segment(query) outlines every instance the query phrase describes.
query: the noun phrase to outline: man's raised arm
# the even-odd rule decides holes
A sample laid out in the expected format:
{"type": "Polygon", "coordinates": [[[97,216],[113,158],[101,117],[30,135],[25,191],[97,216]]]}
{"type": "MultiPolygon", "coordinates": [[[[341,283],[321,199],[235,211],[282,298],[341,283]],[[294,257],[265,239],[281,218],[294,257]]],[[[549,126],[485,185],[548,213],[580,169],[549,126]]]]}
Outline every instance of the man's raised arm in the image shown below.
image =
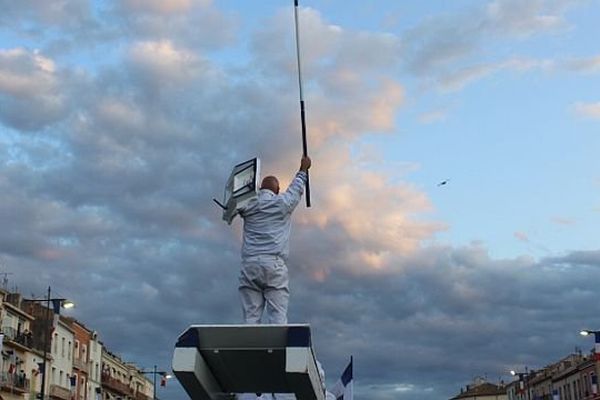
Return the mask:
{"type": "Polygon", "coordinates": [[[303,156],[300,164],[300,168],[296,175],[290,184],[287,189],[283,194],[283,198],[286,206],[290,213],[296,207],[300,200],[303,193],[304,189],[307,179],[307,172],[310,167],[312,163],[310,158],[307,156],[303,156]]]}

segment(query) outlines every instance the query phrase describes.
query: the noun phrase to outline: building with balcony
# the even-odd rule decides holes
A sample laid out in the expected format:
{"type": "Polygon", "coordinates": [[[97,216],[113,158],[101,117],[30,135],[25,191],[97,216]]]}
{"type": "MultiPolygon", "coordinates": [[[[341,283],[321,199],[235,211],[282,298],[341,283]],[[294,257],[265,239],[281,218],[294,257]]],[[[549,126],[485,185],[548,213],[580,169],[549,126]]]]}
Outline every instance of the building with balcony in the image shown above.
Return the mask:
{"type": "Polygon", "coordinates": [[[506,388],[503,382],[496,384],[491,383],[482,378],[476,378],[474,382],[461,389],[460,393],[450,399],[451,400],[507,400],[506,388]]]}
{"type": "Polygon", "coordinates": [[[97,332],[93,331],[76,319],[58,315],[53,308],[47,308],[46,299],[23,299],[19,293],[13,293],[0,289],[0,384],[0,400],[32,400],[40,397],[42,381],[42,367],[46,351],[45,391],[46,400],[151,400],[153,395],[153,383],[138,367],[131,363],[126,363],[118,356],[104,349],[97,332]]]}
{"type": "Polygon", "coordinates": [[[137,400],[152,400],[154,392],[154,388],[153,379],[151,380],[147,374],[150,371],[146,371],[140,370],[135,364],[128,363],[127,365],[129,370],[130,380],[130,385],[132,392],[132,399],[137,400]]]}
{"type": "Polygon", "coordinates": [[[101,376],[102,354],[102,344],[98,337],[98,333],[94,331],[91,335],[89,348],[88,373],[88,387],[87,400],[101,400],[101,376]]]}
{"type": "Polygon", "coordinates": [[[130,380],[129,371],[127,365],[122,361],[120,357],[110,352],[103,347],[101,369],[102,400],[113,400],[122,399],[120,400],[131,399],[133,396],[133,391],[130,386],[130,380]]]}
{"type": "Polygon", "coordinates": [[[51,349],[52,362],[48,371],[49,374],[46,383],[49,388],[50,399],[63,400],[71,400],[71,395],[72,389],[76,386],[76,382],[72,380],[73,374],[73,361],[74,331],[70,326],[69,321],[60,316],[54,320],[54,331],[52,332],[51,349]]]}
{"type": "Polygon", "coordinates": [[[507,388],[508,400],[600,400],[600,394],[593,395],[592,384],[596,371],[597,365],[593,354],[585,355],[578,353],[568,355],[564,358],[537,371],[531,371],[509,384],[507,388]]]}
{"type": "Polygon", "coordinates": [[[21,296],[0,291],[0,299],[2,300],[0,313],[1,317],[0,328],[3,336],[0,366],[0,396],[4,399],[21,400],[33,390],[32,378],[37,370],[33,363],[32,350],[32,334],[30,330],[30,324],[35,318],[21,308],[21,296]]]}
{"type": "Polygon", "coordinates": [[[89,355],[90,343],[92,335],[92,331],[87,328],[80,322],[73,318],[68,317],[64,317],[63,321],[69,325],[73,332],[74,338],[72,360],[73,369],[71,377],[71,389],[73,393],[72,400],[88,400],[89,367],[89,355]]]}

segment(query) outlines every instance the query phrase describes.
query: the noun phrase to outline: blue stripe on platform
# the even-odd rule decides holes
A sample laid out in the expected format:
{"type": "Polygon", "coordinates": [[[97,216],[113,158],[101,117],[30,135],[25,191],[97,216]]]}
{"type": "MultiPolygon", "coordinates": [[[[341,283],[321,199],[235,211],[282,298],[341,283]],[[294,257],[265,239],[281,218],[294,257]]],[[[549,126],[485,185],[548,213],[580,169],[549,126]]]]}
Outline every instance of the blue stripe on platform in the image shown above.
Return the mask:
{"type": "Polygon", "coordinates": [[[176,347],[183,348],[197,347],[199,343],[198,329],[194,328],[190,328],[180,336],[176,344],[176,347]]]}
{"type": "Polygon", "coordinates": [[[288,328],[287,347],[310,347],[311,343],[311,337],[310,328],[307,326],[292,326],[288,328]]]}

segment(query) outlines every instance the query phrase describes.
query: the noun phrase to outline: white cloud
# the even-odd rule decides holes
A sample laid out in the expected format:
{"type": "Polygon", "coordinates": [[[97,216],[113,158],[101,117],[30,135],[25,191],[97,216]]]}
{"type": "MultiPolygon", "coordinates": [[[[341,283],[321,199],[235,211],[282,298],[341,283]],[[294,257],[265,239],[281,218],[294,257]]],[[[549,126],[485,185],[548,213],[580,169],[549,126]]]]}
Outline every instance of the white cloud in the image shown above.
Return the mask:
{"type": "MultiPolygon", "coordinates": [[[[475,58],[485,55],[488,49],[492,49],[499,44],[501,49],[504,41],[518,39],[524,40],[536,35],[559,31],[568,25],[564,16],[569,7],[576,5],[577,1],[557,1],[535,0],[530,1],[508,0],[494,0],[481,7],[467,9],[461,12],[428,18],[402,35],[401,58],[408,71],[423,79],[440,83],[443,90],[460,90],[469,82],[489,75],[503,69],[532,69],[528,62],[545,64],[544,68],[549,68],[553,62],[546,60],[540,61],[520,59],[509,54],[505,56],[511,61],[513,65],[501,65],[504,63],[490,61],[469,66],[475,58]]],[[[497,56],[497,52],[492,52],[491,56],[497,56]]],[[[532,67],[542,67],[536,64],[532,67]]]]}
{"type": "MultiPolygon", "coordinates": [[[[132,361],[169,364],[174,339],[189,323],[230,323],[240,320],[235,283],[239,257],[239,233],[224,225],[210,199],[222,192],[223,180],[234,163],[259,154],[265,170],[289,178],[297,168],[300,154],[295,55],[291,38],[289,15],[268,21],[249,49],[254,63],[234,70],[216,69],[202,49],[223,46],[233,32],[232,21],[209,5],[199,20],[196,6],[182,0],[169,3],[130,1],[132,7],[147,7],[144,12],[120,8],[122,20],[104,21],[122,35],[124,52],[102,65],[73,93],[78,77],[68,73],[70,59],[59,62],[42,53],[14,49],[0,54],[1,99],[27,117],[28,128],[48,135],[22,136],[0,149],[0,253],[15,273],[15,281],[29,292],[55,284],[82,303],[75,315],[100,332],[111,350],[126,351],[132,361]],[[50,118],[43,112],[46,100],[59,100],[61,113],[50,118]],[[66,114],[77,116],[59,127],[51,125],[66,114]],[[135,335],[142,326],[146,335],[135,335]]],[[[453,248],[425,247],[445,225],[427,218],[433,206],[425,193],[410,183],[405,170],[393,172],[376,151],[366,161],[352,152],[366,135],[395,133],[397,112],[406,104],[405,84],[395,79],[399,53],[395,36],[351,31],[329,23],[314,10],[302,9],[306,29],[305,70],[310,152],[314,162],[312,171],[313,209],[300,206],[295,216],[290,264],[292,283],[291,320],[312,322],[319,356],[331,372],[350,352],[356,354],[361,383],[373,389],[368,399],[394,399],[403,393],[419,393],[419,397],[446,398],[461,378],[508,363],[515,354],[534,364],[550,358],[557,349],[569,349],[568,327],[582,320],[595,298],[599,262],[597,253],[574,253],[557,260],[493,260],[482,247],[453,248]],[[549,332],[542,345],[531,347],[510,338],[526,338],[539,331],[549,332]],[[528,324],[518,324],[521,313],[529,314],[528,324]],[[443,344],[435,336],[445,332],[443,344]]],[[[454,37],[451,24],[414,48],[425,64],[450,65],[450,70],[461,72],[464,55],[481,43],[468,37],[474,27],[459,32],[458,43],[436,64],[435,44],[445,44],[437,35],[447,33],[450,43],[454,37]]],[[[499,70],[522,71],[545,68],[535,61],[512,59],[496,64],[479,64],[456,75],[454,86],[499,70]]],[[[534,18],[532,24],[514,25],[523,32],[557,26],[534,18]]],[[[3,113],[0,120],[5,127],[23,127],[3,113]]],[[[112,37],[99,37],[105,47],[114,44],[112,37]]],[[[174,400],[185,396],[172,387],[174,400]]],[[[546,11],[532,15],[554,15],[546,11]]]]}
{"type": "Polygon", "coordinates": [[[573,112],[577,115],[584,118],[595,119],[600,119],[600,102],[590,103],[580,102],[576,102],[572,107],[573,112]]]}
{"type": "Polygon", "coordinates": [[[486,10],[487,17],[490,27],[500,33],[527,36],[538,33],[563,28],[566,24],[561,14],[564,10],[566,4],[559,4],[559,2],[540,0],[532,0],[525,2],[517,0],[495,0],[487,5],[486,10]]]}
{"type": "Polygon", "coordinates": [[[26,130],[36,130],[63,117],[66,105],[65,90],[62,86],[64,82],[58,74],[54,61],[36,52],[32,52],[19,48],[4,50],[0,50],[0,118],[7,124],[17,129],[26,130]]]}
{"type": "Polygon", "coordinates": [[[530,241],[528,235],[525,233],[520,231],[516,231],[515,233],[514,231],[514,237],[518,240],[527,243],[530,241]]]}
{"type": "Polygon", "coordinates": [[[473,82],[502,71],[513,71],[523,73],[535,70],[545,71],[549,70],[554,66],[554,62],[550,60],[539,60],[523,58],[512,58],[501,62],[481,64],[477,65],[469,66],[447,74],[442,74],[439,79],[439,84],[441,89],[447,91],[456,91],[461,90],[469,84],[473,82]]]}
{"type": "Polygon", "coordinates": [[[441,122],[446,119],[448,115],[448,111],[445,109],[441,109],[437,110],[434,110],[423,113],[418,116],[418,120],[423,124],[431,124],[441,122]]]}
{"type": "Polygon", "coordinates": [[[134,43],[129,50],[129,59],[138,73],[142,74],[148,79],[163,85],[178,84],[183,84],[201,75],[203,71],[206,67],[206,63],[202,60],[193,52],[183,48],[178,48],[171,42],[167,40],[161,41],[147,41],[134,43]]]}
{"type": "Polygon", "coordinates": [[[572,59],[565,62],[566,67],[571,70],[584,73],[593,73],[600,72],[600,56],[593,56],[595,57],[580,58],[572,59]]]}
{"type": "Polygon", "coordinates": [[[213,1],[209,0],[137,0],[125,0],[124,3],[127,8],[134,12],[153,12],[161,14],[180,13],[188,11],[192,7],[194,3],[204,6],[210,5],[213,1]]]}

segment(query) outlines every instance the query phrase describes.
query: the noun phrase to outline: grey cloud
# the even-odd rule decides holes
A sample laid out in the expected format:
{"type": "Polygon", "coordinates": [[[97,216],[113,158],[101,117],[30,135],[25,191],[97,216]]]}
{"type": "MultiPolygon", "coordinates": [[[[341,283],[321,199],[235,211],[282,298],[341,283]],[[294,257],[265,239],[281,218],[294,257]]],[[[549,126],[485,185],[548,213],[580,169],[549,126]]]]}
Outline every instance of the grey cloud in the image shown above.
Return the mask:
{"type": "Polygon", "coordinates": [[[407,70],[420,77],[440,73],[447,73],[448,69],[462,69],[465,62],[471,62],[473,56],[484,51],[489,44],[516,37],[527,38],[533,35],[555,31],[562,28],[566,25],[564,14],[570,8],[582,2],[576,1],[556,1],[538,0],[525,2],[513,0],[496,0],[488,2],[485,6],[450,15],[431,17],[402,35],[402,48],[403,56],[407,70]]]}
{"type": "MultiPolygon", "coordinates": [[[[345,354],[355,353],[357,375],[366,386],[394,382],[398,385],[411,384],[420,387],[434,386],[436,391],[430,398],[452,395],[453,383],[468,380],[475,371],[493,376],[505,375],[509,366],[519,365],[540,366],[562,352],[568,352],[577,342],[577,332],[582,323],[599,324],[593,317],[593,281],[598,272],[572,260],[569,271],[559,265],[565,260],[535,262],[524,260],[493,260],[480,248],[449,249],[429,247],[413,257],[398,261],[406,266],[402,273],[352,277],[339,270],[324,283],[306,283],[294,293],[295,311],[302,307],[301,319],[311,320],[317,327],[318,348],[330,365],[343,365],[345,354]],[[452,369],[444,377],[443,368],[452,369]]],[[[410,398],[415,395],[407,391],[404,395],[410,398]]],[[[571,259],[575,254],[565,257],[571,259]]]]}
{"type": "Polygon", "coordinates": [[[236,17],[224,13],[209,2],[190,2],[190,8],[185,7],[186,12],[163,13],[166,2],[133,2],[125,3],[115,0],[104,2],[92,2],[85,0],[70,0],[58,2],[44,2],[25,0],[16,2],[1,0],[0,5],[3,11],[0,17],[0,29],[11,31],[26,39],[34,40],[44,53],[62,57],[73,53],[86,54],[93,59],[105,58],[126,39],[171,40],[183,46],[191,47],[197,50],[218,49],[233,42],[237,25],[236,17]]]}
{"type": "Polygon", "coordinates": [[[460,90],[472,82],[502,71],[512,71],[520,73],[524,73],[532,71],[548,71],[553,69],[555,65],[554,61],[546,60],[541,60],[521,58],[512,58],[501,62],[480,64],[468,66],[448,73],[441,74],[438,80],[440,88],[445,91],[453,91],[460,90]]]}
{"type": "Polygon", "coordinates": [[[89,0],[69,0],[57,2],[41,2],[33,0],[22,0],[20,1],[0,0],[0,8],[4,11],[0,17],[0,22],[3,27],[10,26],[27,33],[32,33],[37,32],[41,37],[45,34],[42,29],[37,30],[33,27],[25,28],[30,26],[27,22],[31,21],[51,27],[55,29],[81,29],[84,25],[89,24],[92,18],[92,11],[89,0]]]}
{"type": "MultiPolygon", "coordinates": [[[[522,364],[536,369],[580,344],[577,332],[582,325],[592,326],[600,321],[589,316],[597,314],[594,283],[598,278],[599,270],[574,261],[569,262],[572,269],[566,271],[560,264],[577,256],[574,252],[557,261],[492,260],[482,248],[428,248],[410,257],[396,260],[405,267],[402,274],[388,273],[358,276],[338,271],[324,282],[313,281],[295,267],[302,263],[301,255],[312,249],[296,247],[291,261],[292,287],[291,320],[313,323],[317,355],[327,369],[328,381],[332,384],[345,365],[350,354],[354,355],[358,392],[369,398],[386,399],[393,391],[401,398],[429,398],[450,397],[458,388],[457,382],[466,382],[476,373],[507,377],[506,370],[522,364]]],[[[75,281],[81,285],[69,284],[69,295],[81,301],[77,311],[88,325],[100,331],[103,338],[114,351],[121,352],[143,364],[168,363],[175,338],[188,324],[230,322],[239,319],[235,286],[237,252],[223,241],[217,253],[208,243],[159,245],[159,241],[121,247],[115,242],[110,258],[111,269],[91,280],[84,270],[73,276],[75,269],[48,271],[56,282],[75,281]],[[157,349],[149,357],[148,349],[157,349]]],[[[26,265],[16,278],[40,268],[26,265]]]]}
{"type": "MultiPolygon", "coordinates": [[[[309,8],[302,8],[299,16],[303,77],[307,83],[315,81],[326,94],[337,97],[341,94],[361,93],[372,88],[374,75],[394,74],[398,60],[399,38],[391,34],[348,31],[323,19],[317,11],[309,8]]],[[[274,17],[252,39],[255,68],[270,78],[284,79],[284,83],[297,80],[297,68],[295,56],[295,41],[290,24],[292,17],[291,10],[285,10],[274,17]]]]}
{"type": "MultiPolygon", "coordinates": [[[[253,50],[259,56],[247,71],[218,68],[208,57],[184,57],[195,44],[172,39],[167,32],[144,28],[145,21],[136,21],[136,42],[161,46],[179,62],[170,63],[128,50],[84,78],[68,73],[57,78],[69,109],[61,121],[37,126],[46,128],[35,135],[5,135],[0,153],[3,172],[0,178],[0,248],[4,265],[24,292],[40,294],[48,286],[79,303],[73,314],[98,332],[110,349],[141,365],[168,368],[176,336],[192,323],[229,323],[241,320],[236,289],[239,249],[239,220],[232,228],[223,224],[210,198],[219,195],[232,164],[260,154],[266,167],[291,174],[297,166],[298,142],[297,103],[293,51],[261,46],[265,42],[278,46],[277,29],[266,28],[253,50]],[[256,64],[262,66],[261,74],[254,73],[256,64]]],[[[482,247],[451,248],[421,247],[421,241],[441,229],[437,224],[411,220],[427,209],[427,198],[407,185],[381,186],[394,194],[393,208],[405,222],[391,233],[374,230],[386,240],[350,234],[341,218],[320,225],[310,219],[324,208],[330,182],[358,177],[341,159],[343,144],[379,126],[367,118],[358,120],[352,135],[334,134],[327,143],[334,148],[313,180],[320,206],[298,210],[290,262],[292,285],[291,322],[312,322],[318,356],[326,367],[329,384],[337,378],[350,354],[355,354],[358,392],[371,399],[449,397],[474,371],[498,374],[514,363],[536,366],[572,348],[581,324],[598,325],[594,282],[598,282],[597,254],[574,252],[556,260],[492,259],[482,247]],[[387,263],[380,269],[369,268],[361,259],[349,256],[359,250],[390,254],[387,263]],[[405,251],[402,246],[408,236],[416,252],[405,251]]],[[[312,61],[315,93],[329,99],[315,101],[337,119],[364,107],[364,100],[388,96],[392,111],[403,102],[398,84],[372,85],[391,71],[386,65],[395,44],[388,36],[358,34],[360,48],[351,48],[352,34],[324,26],[323,57],[312,61]],[[362,73],[350,91],[367,88],[365,95],[344,104],[345,90],[325,86],[322,74],[348,69],[354,61],[374,54],[365,47],[383,49],[372,69],[367,62],[359,63],[362,73]]],[[[366,207],[349,216],[373,223],[376,209],[366,207]]],[[[177,384],[171,381],[163,398],[186,398],[177,384]]],[[[364,198],[374,204],[378,189],[364,198]]]]}
{"type": "Polygon", "coordinates": [[[119,22],[122,33],[134,38],[143,38],[147,40],[170,40],[181,46],[197,49],[218,49],[233,43],[238,23],[235,16],[222,12],[210,2],[196,1],[191,2],[183,1],[170,3],[160,2],[145,2],[131,1],[123,3],[114,1],[110,12],[119,22]],[[169,6],[174,6],[170,10],[169,6]]]}
{"type": "Polygon", "coordinates": [[[578,58],[574,58],[570,60],[564,62],[564,66],[569,70],[584,73],[591,73],[600,72],[600,56],[596,56],[594,57],[578,58]]]}
{"type": "Polygon", "coordinates": [[[39,54],[27,51],[21,48],[0,51],[0,118],[8,125],[16,129],[30,131],[40,129],[63,118],[67,112],[68,91],[64,86],[68,81],[55,66],[52,60],[39,54]]]}

